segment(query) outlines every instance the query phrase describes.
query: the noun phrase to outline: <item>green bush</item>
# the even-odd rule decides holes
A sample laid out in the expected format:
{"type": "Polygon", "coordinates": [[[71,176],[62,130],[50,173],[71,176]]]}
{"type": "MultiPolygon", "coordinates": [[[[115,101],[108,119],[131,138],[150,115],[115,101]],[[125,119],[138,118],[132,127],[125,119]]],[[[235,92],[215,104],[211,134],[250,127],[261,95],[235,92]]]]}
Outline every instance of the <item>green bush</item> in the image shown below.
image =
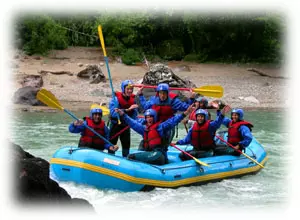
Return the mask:
{"type": "Polygon", "coordinates": [[[122,58],[122,62],[127,65],[134,65],[138,62],[141,62],[141,57],[140,55],[136,50],[132,49],[128,49],[123,53],[122,58]]]}
{"type": "Polygon", "coordinates": [[[143,58],[142,54],[146,53],[151,61],[150,55],[159,57],[164,60],[181,60],[201,62],[284,62],[283,51],[285,45],[284,36],[286,29],[284,16],[279,14],[267,13],[250,14],[226,13],[213,16],[209,13],[191,13],[185,10],[176,12],[171,10],[164,13],[144,11],[138,13],[122,12],[118,11],[114,13],[104,12],[92,14],[80,14],[68,15],[58,18],[53,15],[45,16],[24,16],[18,19],[15,40],[15,45],[24,50],[29,54],[39,53],[43,54],[52,49],[62,49],[71,46],[99,46],[100,43],[96,27],[101,23],[106,47],[112,48],[110,56],[123,56],[124,63],[131,65],[143,58]],[[134,48],[134,52],[126,49],[127,48],[134,48]]]}
{"type": "Polygon", "coordinates": [[[184,57],[184,61],[187,61],[194,62],[198,61],[199,57],[197,54],[189,54],[184,57]]]}
{"type": "Polygon", "coordinates": [[[157,49],[156,53],[162,58],[166,60],[181,60],[184,56],[184,49],[182,44],[181,41],[177,40],[165,40],[167,41],[163,41],[157,48],[157,49]]]}
{"type": "Polygon", "coordinates": [[[17,25],[18,29],[18,33],[17,37],[22,39],[18,46],[25,51],[28,55],[36,54],[40,54],[44,55],[48,53],[49,50],[56,49],[63,49],[67,48],[68,44],[66,34],[66,30],[61,28],[55,23],[53,19],[47,16],[33,16],[29,17],[21,18],[20,19],[17,25]]]}

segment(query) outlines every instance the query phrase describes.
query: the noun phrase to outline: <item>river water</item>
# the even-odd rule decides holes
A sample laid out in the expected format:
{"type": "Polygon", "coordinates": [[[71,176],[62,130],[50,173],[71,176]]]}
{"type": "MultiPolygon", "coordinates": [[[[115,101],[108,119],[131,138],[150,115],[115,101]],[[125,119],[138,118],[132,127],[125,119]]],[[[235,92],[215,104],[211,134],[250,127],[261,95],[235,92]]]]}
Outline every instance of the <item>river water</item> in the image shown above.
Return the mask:
{"type": "MultiPolygon", "coordinates": [[[[286,112],[282,111],[277,112],[257,111],[248,111],[245,118],[254,124],[253,134],[257,139],[265,148],[268,154],[269,159],[264,169],[257,174],[235,179],[224,180],[220,182],[200,186],[184,187],[176,189],[167,189],[157,188],[150,192],[135,192],[125,193],[111,190],[105,191],[91,187],[79,185],[72,183],[58,183],[73,197],[82,198],[88,200],[94,207],[97,213],[101,213],[105,209],[115,208],[127,210],[137,209],[152,210],[162,207],[176,211],[181,210],[213,210],[221,208],[227,210],[246,210],[259,211],[268,209],[277,210],[285,207],[289,199],[288,186],[287,182],[288,178],[289,167],[291,160],[289,152],[289,141],[288,124],[284,120],[286,112]]],[[[11,141],[23,147],[23,149],[37,157],[43,158],[49,161],[54,152],[60,147],[66,145],[77,145],[79,138],[79,134],[72,134],[68,132],[68,126],[72,119],[69,115],[63,112],[49,113],[39,113],[24,112],[13,115],[9,123],[10,129],[9,136],[11,141]]],[[[136,147],[142,137],[132,131],[132,145],[136,147]]],[[[181,123],[179,129],[178,136],[182,137],[187,133],[181,123]]],[[[78,117],[82,117],[88,114],[88,112],[72,112],[78,117]]]]}

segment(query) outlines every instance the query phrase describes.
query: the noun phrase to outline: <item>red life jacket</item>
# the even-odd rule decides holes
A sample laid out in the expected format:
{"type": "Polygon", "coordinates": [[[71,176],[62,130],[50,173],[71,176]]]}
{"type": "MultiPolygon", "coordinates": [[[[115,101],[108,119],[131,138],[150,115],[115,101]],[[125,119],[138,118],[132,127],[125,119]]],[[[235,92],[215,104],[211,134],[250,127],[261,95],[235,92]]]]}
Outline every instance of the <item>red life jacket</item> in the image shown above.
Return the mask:
{"type": "Polygon", "coordinates": [[[203,124],[199,125],[196,121],[196,124],[195,122],[192,128],[192,133],[191,142],[195,149],[196,148],[198,150],[207,150],[211,148],[211,147],[215,145],[213,138],[209,131],[209,128],[210,120],[208,120],[203,124]]]}
{"type": "MultiPolygon", "coordinates": [[[[85,146],[93,148],[100,150],[104,150],[104,140],[99,137],[87,128],[85,128],[79,141],[79,146],[85,146]]],[[[99,124],[95,124],[91,118],[87,117],[85,119],[87,123],[88,126],[92,128],[98,133],[102,136],[105,136],[105,132],[104,127],[105,127],[105,123],[102,119],[101,122],[99,124]]]]}
{"type": "Polygon", "coordinates": [[[146,131],[145,129],[143,137],[144,143],[144,148],[146,151],[150,151],[156,147],[161,147],[162,143],[162,139],[159,134],[157,130],[158,125],[159,127],[160,122],[158,122],[148,127],[146,127],[146,131]]]}
{"type": "Polygon", "coordinates": [[[228,142],[231,144],[235,145],[242,141],[242,137],[240,132],[239,131],[240,126],[243,125],[247,125],[245,126],[249,127],[250,131],[252,131],[252,129],[253,125],[249,122],[242,120],[244,121],[240,121],[233,123],[233,121],[230,122],[228,126],[228,142]]]}
{"type": "MultiPolygon", "coordinates": [[[[173,100],[177,97],[177,94],[169,92],[169,99],[168,103],[158,103],[153,105],[152,108],[153,109],[157,112],[158,121],[165,121],[170,118],[174,116],[175,111],[172,108],[172,104],[173,100]]],[[[159,94],[155,95],[158,96],[158,95],[159,94]]]]}
{"type": "MultiPolygon", "coordinates": [[[[115,94],[118,100],[120,107],[120,109],[128,109],[131,105],[135,104],[135,95],[133,94],[132,93],[128,100],[123,96],[122,92],[116,92],[115,94]]],[[[132,116],[133,112],[133,110],[128,111],[130,112],[126,112],[127,115],[132,116]]]]}

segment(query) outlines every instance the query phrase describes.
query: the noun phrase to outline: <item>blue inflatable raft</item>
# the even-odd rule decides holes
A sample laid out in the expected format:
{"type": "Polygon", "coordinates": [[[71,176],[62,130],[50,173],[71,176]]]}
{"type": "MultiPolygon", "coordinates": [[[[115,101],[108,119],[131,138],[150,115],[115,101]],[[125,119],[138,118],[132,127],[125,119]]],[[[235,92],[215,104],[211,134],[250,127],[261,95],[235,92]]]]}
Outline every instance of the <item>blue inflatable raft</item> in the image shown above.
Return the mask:
{"type": "MultiPolygon", "coordinates": [[[[169,147],[168,154],[169,163],[161,166],[153,165],[141,162],[129,160],[117,155],[113,155],[103,152],[87,148],[80,148],[69,146],[61,148],[55,152],[50,162],[51,166],[51,178],[57,181],[71,181],[80,184],[84,184],[102,189],[112,189],[126,192],[135,191],[149,191],[156,187],[173,188],[192,185],[198,185],[210,182],[215,182],[227,178],[239,177],[245,175],[257,173],[263,168],[242,155],[238,156],[225,155],[202,158],[198,159],[210,166],[204,166],[200,165],[193,160],[181,161],[179,157],[180,152],[172,147],[169,147]]],[[[262,145],[254,138],[251,143],[247,148],[246,154],[264,166],[267,160],[267,155],[262,145]]],[[[191,149],[191,146],[179,146],[184,150],[191,149]]]]}

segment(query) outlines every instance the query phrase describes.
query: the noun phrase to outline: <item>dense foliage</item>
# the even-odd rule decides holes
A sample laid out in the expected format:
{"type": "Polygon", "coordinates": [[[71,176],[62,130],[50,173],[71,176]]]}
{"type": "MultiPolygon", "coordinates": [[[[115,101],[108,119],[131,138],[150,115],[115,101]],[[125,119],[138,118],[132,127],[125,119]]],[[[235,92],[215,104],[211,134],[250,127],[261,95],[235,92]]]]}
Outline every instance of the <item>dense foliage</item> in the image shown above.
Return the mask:
{"type": "Polygon", "coordinates": [[[157,58],[167,60],[181,60],[201,62],[211,61],[216,62],[283,62],[282,50],[284,45],[285,24],[282,15],[270,13],[250,14],[235,14],[231,13],[214,15],[199,13],[189,13],[184,11],[170,12],[152,12],[142,11],[138,13],[126,12],[110,12],[64,16],[48,15],[31,15],[19,17],[16,22],[16,34],[15,41],[17,46],[29,54],[44,54],[53,49],[63,49],[69,46],[100,46],[97,30],[97,25],[102,24],[106,47],[111,48],[108,52],[110,56],[121,56],[125,64],[133,64],[142,60],[144,55],[148,58],[157,58]]]}

